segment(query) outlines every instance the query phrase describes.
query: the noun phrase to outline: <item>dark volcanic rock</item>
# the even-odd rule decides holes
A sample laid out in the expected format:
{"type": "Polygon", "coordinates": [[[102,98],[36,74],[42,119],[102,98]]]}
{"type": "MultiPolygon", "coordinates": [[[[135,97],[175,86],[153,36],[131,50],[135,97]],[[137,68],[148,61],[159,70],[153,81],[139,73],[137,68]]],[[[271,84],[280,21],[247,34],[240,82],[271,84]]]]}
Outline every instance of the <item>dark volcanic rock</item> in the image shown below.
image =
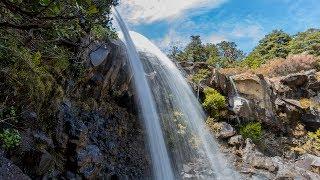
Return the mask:
{"type": "Polygon", "coordinates": [[[15,165],[8,159],[3,156],[3,152],[0,152],[0,179],[3,180],[30,180],[30,178],[22,172],[20,168],[15,165]]]}
{"type": "Polygon", "coordinates": [[[100,150],[97,146],[93,145],[89,145],[84,148],[78,151],[77,154],[77,163],[80,168],[79,167],[79,172],[84,175],[85,178],[92,178],[97,177],[101,170],[102,161],[103,159],[102,154],[100,150]]]}
{"type": "Polygon", "coordinates": [[[142,131],[137,121],[137,118],[128,114],[125,109],[113,107],[114,112],[105,112],[99,111],[83,112],[65,102],[60,109],[59,116],[59,120],[62,124],[58,126],[56,130],[57,134],[57,141],[62,149],[68,154],[67,165],[67,169],[70,175],[80,173],[78,174],[88,179],[93,179],[107,177],[111,175],[121,177],[142,178],[150,175],[147,153],[144,144],[145,144],[142,131]]]}

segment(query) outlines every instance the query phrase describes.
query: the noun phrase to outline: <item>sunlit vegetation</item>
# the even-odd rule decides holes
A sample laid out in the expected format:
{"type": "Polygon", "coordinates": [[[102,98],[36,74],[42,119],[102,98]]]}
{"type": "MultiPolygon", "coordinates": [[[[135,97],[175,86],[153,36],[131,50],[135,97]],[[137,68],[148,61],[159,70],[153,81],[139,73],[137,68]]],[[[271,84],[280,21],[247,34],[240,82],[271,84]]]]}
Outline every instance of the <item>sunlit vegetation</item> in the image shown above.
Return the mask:
{"type": "Polygon", "coordinates": [[[316,130],[318,131],[312,132],[308,132],[308,133],[305,138],[305,141],[297,146],[292,148],[291,150],[301,154],[307,153],[306,152],[314,154],[318,156],[320,155],[320,129],[316,130]]]}
{"type": "Polygon", "coordinates": [[[273,69],[280,68],[273,71],[280,71],[278,72],[270,72],[270,74],[281,75],[299,71],[302,70],[306,70],[319,67],[320,37],[320,29],[310,29],[292,36],[280,30],[275,30],[265,36],[249,54],[245,55],[242,51],[238,49],[236,43],[224,41],[216,44],[203,44],[201,40],[200,36],[191,36],[191,41],[184,49],[180,49],[174,46],[170,52],[169,56],[173,59],[177,61],[206,62],[214,67],[225,68],[232,68],[241,67],[241,69],[256,69],[260,68],[259,71],[266,69],[265,71],[272,71],[267,69],[273,69]]]}
{"type": "MultiPolygon", "coordinates": [[[[83,58],[81,54],[83,50],[90,42],[100,40],[102,41],[116,37],[115,33],[111,26],[109,14],[111,10],[111,5],[117,5],[117,0],[94,1],[92,0],[70,0],[66,1],[44,0],[33,0],[29,1],[13,0],[2,0],[0,4],[0,72],[1,83],[0,86],[1,91],[0,98],[1,102],[0,106],[1,118],[0,122],[13,127],[18,126],[24,126],[18,120],[22,112],[27,110],[35,112],[38,118],[48,126],[51,121],[50,117],[56,109],[55,104],[63,99],[67,78],[71,78],[75,81],[83,77],[84,69],[83,58]],[[14,111],[8,112],[11,107],[15,107],[14,111]]],[[[17,130],[4,130],[1,135],[1,139],[4,145],[9,148],[18,145],[19,138],[17,130]]]]}
{"type": "Polygon", "coordinates": [[[204,92],[205,94],[205,99],[203,103],[203,107],[208,111],[211,117],[216,118],[220,116],[223,111],[226,107],[226,100],[224,96],[219,93],[219,92],[212,88],[205,88],[204,92]]]}
{"type": "Polygon", "coordinates": [[[255,123],[249,123],[242,126],[241,126],[240,130],[240,134],[245,138],[249,138],[254,141],[256,142],[260,140],[262,135],[262,128],[261,123],[257,122],[255,123]]]}

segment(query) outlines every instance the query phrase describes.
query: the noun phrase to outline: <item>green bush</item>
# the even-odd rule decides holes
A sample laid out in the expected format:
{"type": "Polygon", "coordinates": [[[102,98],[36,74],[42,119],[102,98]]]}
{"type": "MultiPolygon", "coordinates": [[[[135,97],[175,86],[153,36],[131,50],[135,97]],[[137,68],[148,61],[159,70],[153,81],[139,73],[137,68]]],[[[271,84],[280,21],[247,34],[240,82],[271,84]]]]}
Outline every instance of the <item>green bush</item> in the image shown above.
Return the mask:
{"type": "Polygon", "coordinates": [[[7,129],[5,130],[1,133],[0,134],[0,139],[3,143],[2,147],[6,149],[11,149],[19,145],[21,141],[21,137],[19,132],[17,130],[7,129]]]}
{"type": "Polygon", "coordinates": [[[226,104],[226,100],[224,96],[219,93],[219,92],[214,89],[210,88],[205,88],[204,92],[205,94],[205,99],[203,105],[203,106],[210,114],[213,118],[219,117],[220,113],[224,108],[225,110],[226,104]]]}
{"type": "Polygon", "coordinates": [[[249,123],[245,125],[240,128],[240,133],[245,139],[248,138],[249,138],[254,141],[259,141],[261,139],[262,133],[262,129],[261,124],[260,122],[256,122],[254,123],[249,123]]]}

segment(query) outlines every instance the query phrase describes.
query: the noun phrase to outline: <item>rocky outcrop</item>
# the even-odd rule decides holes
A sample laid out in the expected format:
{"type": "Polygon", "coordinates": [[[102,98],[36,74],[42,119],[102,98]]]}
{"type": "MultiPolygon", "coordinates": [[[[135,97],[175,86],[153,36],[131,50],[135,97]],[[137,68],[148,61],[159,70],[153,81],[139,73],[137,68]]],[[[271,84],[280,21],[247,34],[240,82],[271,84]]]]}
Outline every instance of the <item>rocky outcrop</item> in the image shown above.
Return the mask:
{"type": "MultiPolygon", "coordinates": [[[[232,79],[241,98],[248,100],[248,103],[241,103],[242,107],[236,109],[240,111],[236,113],[241,117],[248,119],[254,119],[262,122],[275,130],[278,130],[288,132],[288,125],[296,124],[301,121],[306,125],[306,127],[313,130],[320,126],[319,115],[320,108],[319,107],[320,102],[318,96],[320,89],[318,85],[320,82],[315,70],[311,70],[280,77],[270,78],[259,75],[244,73],[231,76],[232,79]],[[304,105],[302,101],[307,101],[304,105]]],[[[207,84],[219,89],[231,99],[231,105],[233,105],[236,97],[228,74],[223,74],[216,72],[213,76],[212,84],[207,84]]]]}
{"type": "Polygon", "coordinates": [[[56,140],[59,144],[58,148],[62,150],[63,153],[68,154],[66,161],[68,171],[77,173],[87,179],[93,179],[105,177],[112,175],[119,177],[128,177],[141,178],[148,175],[148,159],[146,150],[144,146],[145,142],[144,143],[143,133],[136,117],[128,114],[125,109],[113,107],[114,112],[104,112],[105,110],[94,112],[83,112],[76,109],[71,104],[65,103],[61,108],[58,116],[60,123],[55,132],[56,136],[56,140]]]}
{"type": "Polygon", "coordinates": [[[250,173],[257,174],[263,174],[268,176],[268,179],[280,179],[289,178],[315,179],[319,179],[320,175],[314,172],[312,172],[310,167],[303,167],[298,165],[300,160],[295,161],[293,160],[286,160],[280,157],[269,157],[265,156],[257,150],[250,140],[246,139],[246,146],[243,150],[243,159],[245,163],[244,164],[245,166],[249,166],[254,168],[257,169],[250,173]]]}

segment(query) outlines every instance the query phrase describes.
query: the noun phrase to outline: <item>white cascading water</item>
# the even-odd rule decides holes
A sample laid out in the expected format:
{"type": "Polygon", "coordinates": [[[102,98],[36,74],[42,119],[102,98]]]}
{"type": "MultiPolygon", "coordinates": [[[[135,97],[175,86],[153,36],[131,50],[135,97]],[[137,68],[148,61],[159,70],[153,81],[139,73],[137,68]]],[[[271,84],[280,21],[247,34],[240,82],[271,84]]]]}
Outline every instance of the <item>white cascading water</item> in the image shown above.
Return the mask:
{"type": "Polygon", "coordinates": [[[207,129],[204,122],[206,117],[202,108],[190,87],[184,77],[172,61],[157,47],[153,43],[143,36],[134,32],[129,32],[119,13],[115,11],[115,17],[122,31],[122,35],[127,47],[131,69],[133,76],[142,115],[145,125],[148,137],[149,146],[153,164],[153,173],[155,179],[179,179],[188,178],[186,175],[190,168],[198,172],[191,178],[204,179],[219,179],[223,180],[234,179],[240,179],[239,174],[227,164],[226,158],[219,150],[218,144],[207,129]],[[136,53],[138,48],[140,54],[136,53]]]}
{"type": "Polygon", "coordinates": [[[138,99],[141,112],[145,127],[147,132],[149,148],[152,160],[153,172],[155,179],[162,180],[170,180],[174,179],[174,177],[165,143],[160,123],[160,121],[153,96],[143,68],[143,66],[127,28],[119,13],[118,13],[116,9],[113,9],[114,15],[123,34],[127,50],[130,67],[133,75],[134,83],[134,87],[138,95],[138,99]]]}

